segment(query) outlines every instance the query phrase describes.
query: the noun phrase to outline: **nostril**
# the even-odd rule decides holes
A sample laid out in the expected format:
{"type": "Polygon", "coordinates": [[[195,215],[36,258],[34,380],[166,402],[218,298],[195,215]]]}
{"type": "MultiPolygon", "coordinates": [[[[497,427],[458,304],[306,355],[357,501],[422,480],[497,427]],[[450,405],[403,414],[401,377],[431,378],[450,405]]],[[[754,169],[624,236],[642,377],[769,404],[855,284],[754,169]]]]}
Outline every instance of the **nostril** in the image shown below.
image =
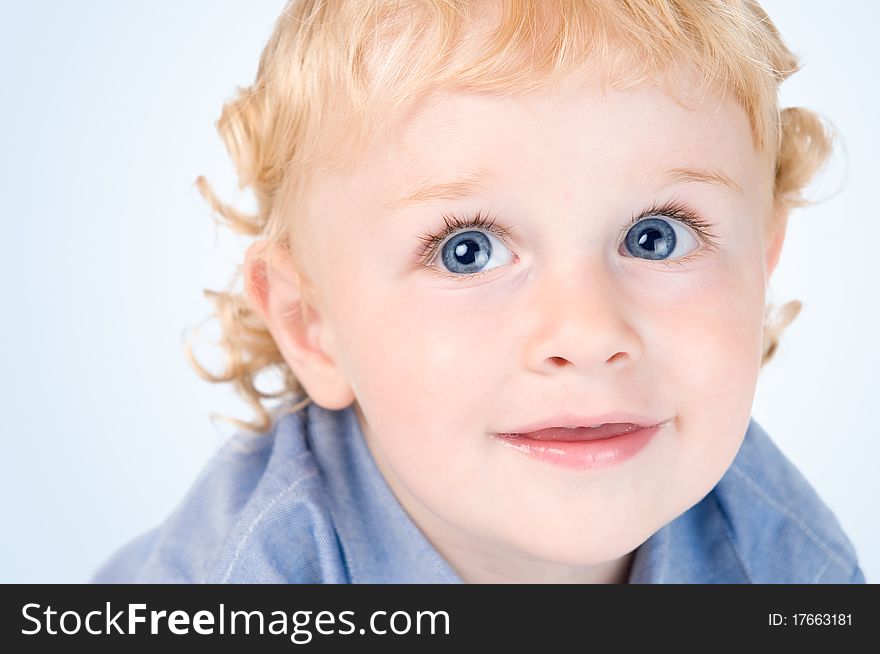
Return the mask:
{"type": "Polygon", "coordinates": [[[559,366],[563,366],[567,364],[567,360],[565,358],[557,356],[555,356],[551,357],[551,359],[555,364],[559,366]]]}

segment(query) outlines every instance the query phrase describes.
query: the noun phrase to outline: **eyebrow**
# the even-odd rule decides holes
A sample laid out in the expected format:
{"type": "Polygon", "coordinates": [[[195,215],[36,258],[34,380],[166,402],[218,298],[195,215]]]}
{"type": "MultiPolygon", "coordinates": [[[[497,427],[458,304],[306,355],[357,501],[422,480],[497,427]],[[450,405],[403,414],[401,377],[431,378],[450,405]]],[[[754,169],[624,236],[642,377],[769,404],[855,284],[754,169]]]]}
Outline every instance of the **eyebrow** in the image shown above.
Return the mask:
{"type": "MultiPolygon", "coordinates": [[[[466,173],[454,179],[439,183],[429,182],[419,187],[414,191],[385,205],[386,209],[399,209],[414,204],[440,200],[453,201],[467,198],[486,188],[489,183],[497,180],[496,176],[486,168],[477,171],[466,173]]],[[[742,188],[729,176],[718,170],[705,170],[684,167],[666,170],[669,181],[664,186],[676,183],[689,182],[705,183],[721,186],[736,194],[743,194],[742,188]]]]}
{"type": "Polygon", "coordinates": [[[399,209],[414,204],[439,200],[459,200],[469,197],[486,188],[489,183],[497,180],[496,175],[487,169],[483,169],[466,173],[454,179],[442,182],[428,182],[407,195],[384,205],[388,209],[399,209]]]}
{"type": "Polygon", "coordinates": [[[725,187],[732,192],[736,194],[742,195],[744,190],[730,177],[721,171],[717,170],[708,170],[688,168],[675,168],[667,171],[671,183],[686,182],[695,182],[719,185],[725,187]]]}

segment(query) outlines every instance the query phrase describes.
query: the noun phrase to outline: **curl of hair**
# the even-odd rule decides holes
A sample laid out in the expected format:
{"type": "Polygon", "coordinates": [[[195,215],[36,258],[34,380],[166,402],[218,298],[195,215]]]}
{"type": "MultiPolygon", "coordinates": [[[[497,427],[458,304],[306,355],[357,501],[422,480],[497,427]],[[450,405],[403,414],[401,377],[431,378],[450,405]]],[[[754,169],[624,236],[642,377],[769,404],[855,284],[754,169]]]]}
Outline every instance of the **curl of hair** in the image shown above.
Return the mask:
{"type": "MultiPolygon", "coordinates": [[[[239,189],[252,188],[259,209],[248,215],[219,200],[203,176],[195,184],[215,214],[234,232],[288,248],[304,277],[306,249],[297,237],[295,220],[304,220],[308,183],[324,170],[352,164],[359,149],[400,111],[432,89],[486,91],[510,95],[548,88],[568,75],[592,67],[601,73],[602,83],[620,87],[664,79],[664,73],[684,64],[693,68],[706,87],[721,88],[742,105],[749,119],[756,147],[771,147],[775,198],[790,208],[807,204],[800,193],[830,154],[832,139],[819,117],[804,108],[778,108],[778,85],[799,68],[796,56],[786,47],[772,22],[756,0],[511,0],[499,3],[464,0],[370,0],[362,2],[328,2],[324,0],[288,0],[261,56],[254,84],[241,89],[224,106],[216,125],[236,168],[239,189]]],[[[231,383],[258,416],[253,423],[217,416],[249,432],[265,432],[274,420],[263,400],[278,399],[283,412],[296,412],[311,400],[283,358],[269,330],[236,284],[243,274],[240,266],[225,291],[205,290],[222,329],[226,366],[218,375],[210,373],[196,361],[190,340],[185,347],[190,362],[201,377],[215,383],[231,383]],[[259,390],[254,380],[266,368],[281,371],[283,388],[274,394],[259,390]]],[[[772,319],[767,305],[761,366],[776,353],[782,331],[799,314],[800,302],[792,301],[772,319]]]]}
{"type": "MultiPolygon", "coordinates": [[[[789,210],[806,206],[812,202],[802,194],[817,172],[827,164],[833,151],[835,141],[839,138],[835,130],[817,114],[803,107],[787,107],[780,111],[780,134],[774,185],[774,198],[789,210]]],[[[765,310],[761,367],[770,361],[778,349],[782,333],[800,313],[803,304],[797,299],[783,304],[775,313],[773,304],[768,304],[765,310]]]]}

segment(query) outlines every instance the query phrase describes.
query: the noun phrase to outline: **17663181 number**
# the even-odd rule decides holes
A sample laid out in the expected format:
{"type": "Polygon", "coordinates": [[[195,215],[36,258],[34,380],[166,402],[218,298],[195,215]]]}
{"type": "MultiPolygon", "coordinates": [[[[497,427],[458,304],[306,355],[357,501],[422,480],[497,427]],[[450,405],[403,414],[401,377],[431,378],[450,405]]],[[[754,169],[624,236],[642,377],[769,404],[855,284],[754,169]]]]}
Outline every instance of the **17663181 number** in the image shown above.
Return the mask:
{"type": "Polygon", "coordinates": [[[794,613],[789,615],[785,615],[778,613],[770,613],[768,616],[768,624],[771,626],[852,626],[852,613],[794,613]]]}

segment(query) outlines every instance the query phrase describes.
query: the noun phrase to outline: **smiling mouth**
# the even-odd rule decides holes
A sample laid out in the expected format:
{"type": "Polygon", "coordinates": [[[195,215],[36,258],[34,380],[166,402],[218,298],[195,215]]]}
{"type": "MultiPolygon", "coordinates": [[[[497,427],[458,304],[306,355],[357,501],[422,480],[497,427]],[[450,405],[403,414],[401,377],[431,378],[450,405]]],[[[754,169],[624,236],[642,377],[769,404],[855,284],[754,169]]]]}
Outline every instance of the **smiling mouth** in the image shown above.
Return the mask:
{"type": "Polygon", "coordinates": [[[501,433],[497,436],[515,440],[524,439],[540,441],[574,442],[599,440],[611,438],[647,428],[649,427],[632,423],[606,423],[593,427],[557,427],[547,428],[536,431],[521,433],[501,433]]]}
{"type": "Polygon", "coordinates": [[[502,446],[537,461],[572,470],[580,471],[605,468],[619,464],[633,457],[667,426],[671,419],[649,425],[632,423],[606,423],[591,427],[551,427],[529,432],[492,434],[502,446]]]}

